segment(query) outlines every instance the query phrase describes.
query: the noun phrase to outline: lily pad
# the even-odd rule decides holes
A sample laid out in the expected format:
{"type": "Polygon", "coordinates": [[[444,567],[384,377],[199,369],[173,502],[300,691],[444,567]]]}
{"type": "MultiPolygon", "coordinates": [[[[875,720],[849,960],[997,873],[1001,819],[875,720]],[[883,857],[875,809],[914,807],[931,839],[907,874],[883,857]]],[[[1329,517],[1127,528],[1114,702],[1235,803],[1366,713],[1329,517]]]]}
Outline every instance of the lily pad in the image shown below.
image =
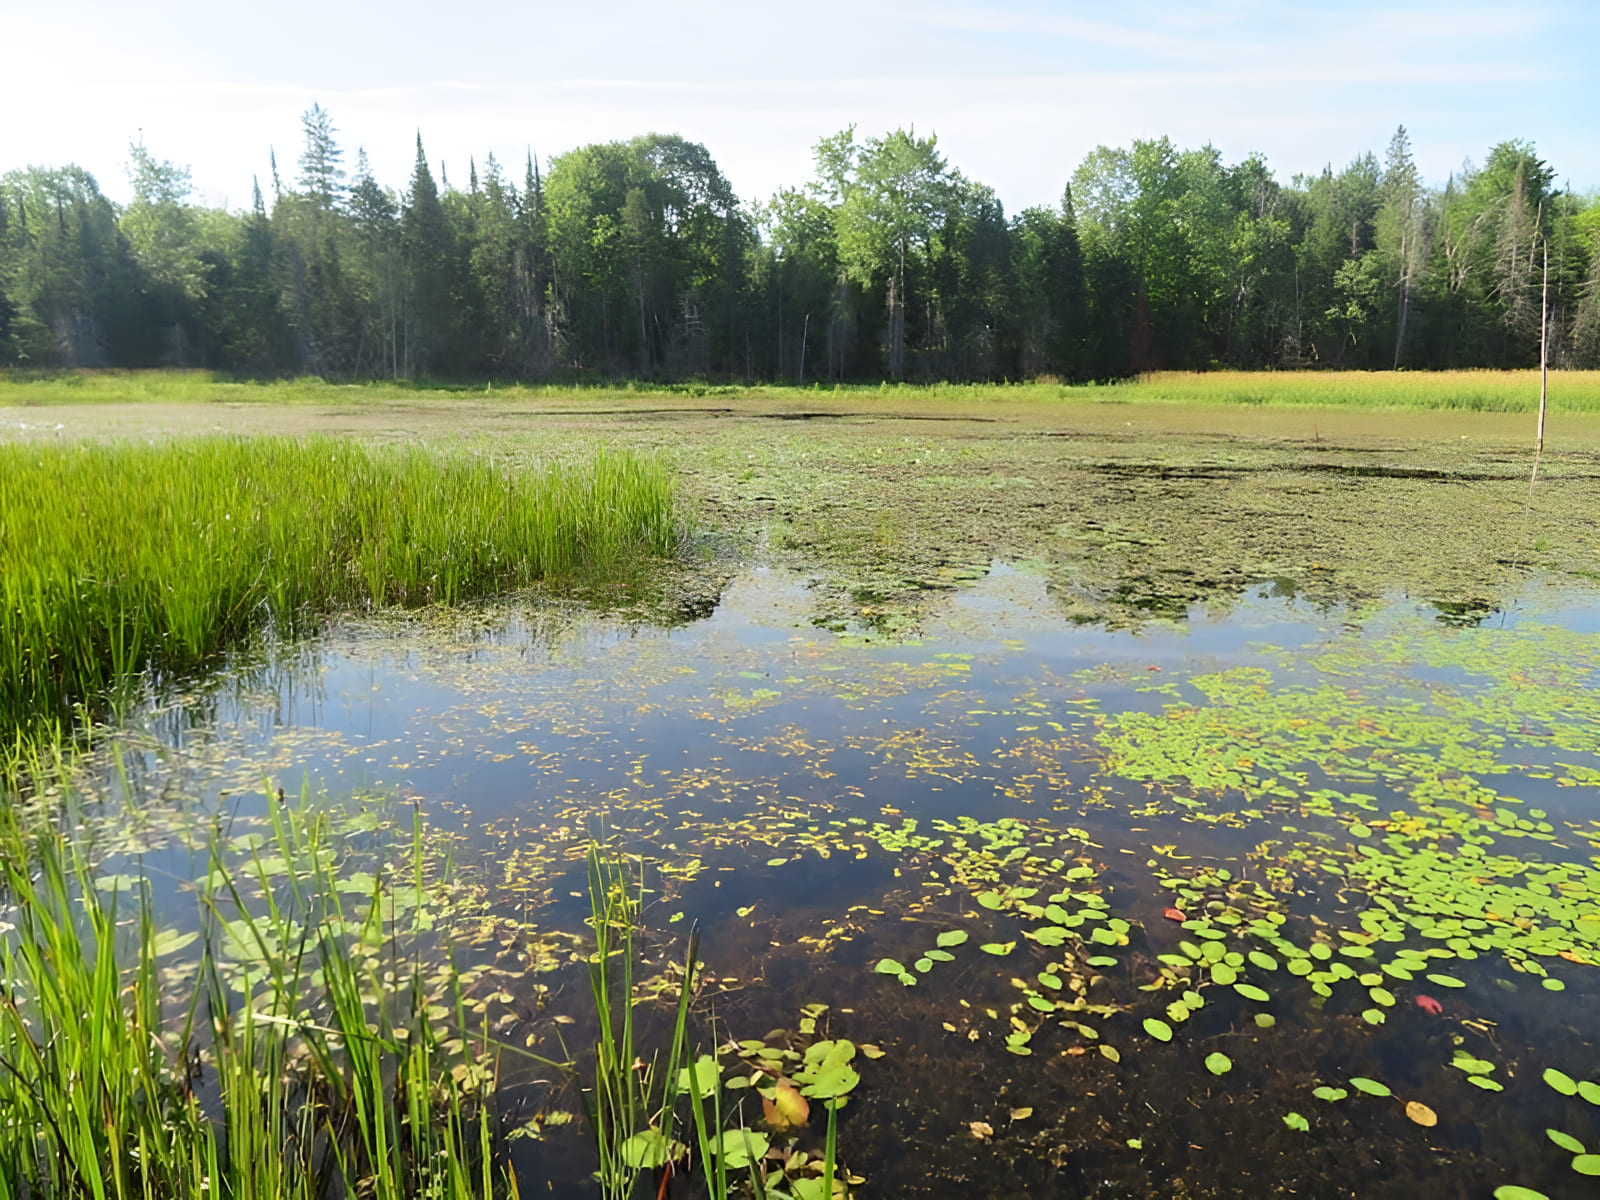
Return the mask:
{"type": "Polygon", "coordinates": [[[1572,1078],[1559,1070],[1554,1068],[1547,1068],[1543,1073],[1542,1077],[1546,1084],[1564,1096],[1573,1096],[1577,1094],[1578,1085],[1572,1078]]]}
{"type": "Polygon", "coordinates": [[[879,961],[874,968],[874,972],[898,976],[906,974],[906,968],[896,960],[886,958],[879,961]]]}
{"type": "Polygon", "coordinates": [[[1573,1170],[1580,1174],[1591,1177],[1600,1176],[1600,1154],[1584,1154],[1574,1158],[1571,1164],[1573,1170]]]}
{"type": "Polygon", "coordinates": [[[1213,1052],[1206,1057],[1205,1064],[1207,1070],[1214,1075],[1219,1077],[1228,1073],[1233,1067],[1232,1061],[1225,1055],[1219,1052],[1213,1052]]]}
{"type": "Polygon", "coordinates": [[[1558,1147],[1572,1154],[1579,1156],[1586,1154],[1587,1150],[1583,1143],[1571,1135],[1559,1130],[1547,1128],[1545,1131],[1548,1139],[1558,1147]]]}
{"type": "Polygon", "coordinates": [[[1161,1042],[1171,1042],[1174,1032],[1169,1024],[1156,1018],[1146,1018],[1143,1022],[1143,1027],[1150,1036],[1161,1042]]]}
{"type": "Polygon", "coordinates": [[[1282,1118],[1283,1122],[1288,1128],[1302,1132],[1307,1132],[1310,1128],[1310,1123],[1306,1118],[1297,1112],[1290,1112],[1282,1118]]]}
{"type": "Polygon", "coordinates": [[[1454,977],[1437,973],[1428,973],[1425,978],[1437,986],[1455,989],[1463,988],[1467,986],[1464,982],[1454,977]]]}
{"type": "Polygon", "coordinates": [[[1004,943],[989,943],[981,945],[980,949],[989,954],[997,956],[1008,956],[1014,949],[1017,942],[1011,941],[1004,943]]]}
{"type": "Polygon", "coordinates": [[[941,948],[951,948],[965,944],[969,939],[969,934],[963,930],[951,930],[937,934],[936,945],[941,948]]]}
{"type": "Polygon", "coordinates": [[[1353,1077],[1349,1080],[1352,1086],[1363,1093],[1377,1097],[1384,1098],[1392,1096],[1392,1090],[1380,1082],[1364,1077],[1353,1077]]]}

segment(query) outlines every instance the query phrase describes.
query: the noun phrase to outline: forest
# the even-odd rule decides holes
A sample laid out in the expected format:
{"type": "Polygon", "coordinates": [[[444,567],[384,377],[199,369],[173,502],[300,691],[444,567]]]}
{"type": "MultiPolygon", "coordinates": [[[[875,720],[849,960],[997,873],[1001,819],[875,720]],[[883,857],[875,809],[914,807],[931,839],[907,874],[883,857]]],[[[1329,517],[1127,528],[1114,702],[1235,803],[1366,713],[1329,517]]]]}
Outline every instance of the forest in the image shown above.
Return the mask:
{"type": "Polygon", "coordinates": [[[1164,368],[1510,368],[1538,362],[1542,311],[1547,311],[1552,365],[1600,366],[1600,199],[1566,190],[1529,141],[1503,141],[1436,188],[1422,180],[1403,125],[1383,153],[1282,183],[1259,155],[1230,165],[1213,146],[1184,150],[1164,138],[1095,149],[1067,177],[1059,205],[1007,214],[993,191],[946,162],[935,138],[904,129],[870,138],[850,128],[816,142],[813,179],[762,201],[740,200],[705,146],[662,133],[574,149],[541,163],[469,162],[463,182],[429,159],[419,132],[412,175],[400,189],[375,179],[363,150],[348,164],[330,113],[317,104],[303,115],[304,142],[292,174],[276,161],[243,212],[196,204],[187,168],[130,146],[131,202],[113,204],[86,169],[26,167],[0,177],[0,365],[18,368],[197,366],[253,377],[318,376],[329,379],[698,379],[759,382],[1112,379],[1164,368]]]}

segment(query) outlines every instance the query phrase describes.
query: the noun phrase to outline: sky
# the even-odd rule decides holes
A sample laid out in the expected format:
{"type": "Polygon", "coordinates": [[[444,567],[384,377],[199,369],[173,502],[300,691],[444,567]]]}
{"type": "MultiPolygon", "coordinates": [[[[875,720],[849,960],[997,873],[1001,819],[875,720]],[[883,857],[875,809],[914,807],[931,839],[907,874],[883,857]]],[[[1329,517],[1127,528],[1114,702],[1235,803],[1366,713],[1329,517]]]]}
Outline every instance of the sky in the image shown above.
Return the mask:
{"type": "Polygon", "coordinates": [[[1057,201],[1076,164],[1094,147],[1167,134],[1182,148],[1213,143],[1230,162],[1260,151],[1282,180],[1383,150],[1398,123],[1407,125],[1423,175],[1436,184],[1502,139],[1525,138],[1579,192],[1600,188],[1600,3],[1595,0],[1335,0],[1120,0],[1116,3],[826,0],[781,5],[745,0],[610,4],[394,0],[382,6],[334,0],[279,0],[267,5],[216,4],[215,0],[78,0],[54,5],[0,0],[0,41],[10,113],[0,128],[0,166],[82,164],[114,199],[127,199],[127,144],[139,137],[156,156],[189,165],[201,200],[238,209],[248,203],[253,174],[268,188],[270,146],[289,185],[301,144],[300,114],[316,101],[331,113],[349,165],[364,146],[382,183],[405,186],[420,128],[430,160],[465,187],[469,157],[493,154],[518,178],[529,150],[546,160],[582,143],[670,131],[706,145],[742,198],[754,201],[809,179],[814,141],[853,122],[864,136],[904,126],[935,133],[951,165],[994,188],[1009,211],[1057,201]]]}

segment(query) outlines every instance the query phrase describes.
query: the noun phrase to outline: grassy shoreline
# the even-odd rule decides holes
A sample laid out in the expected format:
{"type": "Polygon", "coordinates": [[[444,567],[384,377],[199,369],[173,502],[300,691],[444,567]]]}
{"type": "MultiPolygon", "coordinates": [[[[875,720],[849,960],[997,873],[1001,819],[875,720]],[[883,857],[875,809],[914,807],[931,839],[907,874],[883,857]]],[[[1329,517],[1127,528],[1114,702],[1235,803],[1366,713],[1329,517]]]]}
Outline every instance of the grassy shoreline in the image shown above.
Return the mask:
{"type": "MultiPolygon", "coordinates": [[[[410,401],[549,402],[558,410],[561,402],[654,399],[670,405],[719,400],[799,405],[806,402],[893,399],[921,402],[1125,403],[1170,405],[1534,412],[1538,405],[1539,373],[1534,370],[1472,370],[1431,372],[1306,371],[1302,372],[1157,372],[1135,379],[1107,384],[1068,385],[1050,381],[992,384],[852,384],[807,386],[632,382],[418,384],[401,381],[334,383],[315,378],[245,382],[198,370],[120,370],[41,373],[0,372],[0,408],[139,403],[366,405],[410,401]]],[[[1550,402],[1552,412],[1600,412],[1600,371],[1551,371],[1550,402]]]]}
{"type": "Polygon", "coordinates": [[[266,625],[292,631],[307,615],[339,608],[449,603],[540,582],[570,578],[671,551],[678,535],[673,476],[656,457],[623,451],[519,468],[470,451],[368,446],[350,439],[263,437],[244,439],[208,437],[179,442],[0,445],[0,724],[17,732],[107,701],[143,673],[193,670],[231,643],[266,625]]]}

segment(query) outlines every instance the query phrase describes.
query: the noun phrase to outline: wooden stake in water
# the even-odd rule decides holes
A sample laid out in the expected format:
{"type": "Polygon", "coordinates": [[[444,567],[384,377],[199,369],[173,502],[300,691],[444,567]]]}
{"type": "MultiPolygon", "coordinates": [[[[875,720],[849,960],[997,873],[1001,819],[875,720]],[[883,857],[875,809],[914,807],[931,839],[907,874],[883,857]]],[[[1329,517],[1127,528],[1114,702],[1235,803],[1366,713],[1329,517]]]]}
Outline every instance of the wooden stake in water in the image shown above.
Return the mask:
{"type": "Polygon", "coordinates": [[[1547,239],[1544,246],[1543,265],[1543,280],[1541,304],[1541,336],[1540,343],[1541,365],[1541,389],[1537,425],[1536,455],[1530,480],[1530,489],[1536,480],[1544,442],[1546,412],[1547,408],[1548,370],[1547,342],[1548,328],[1548,244],[1547,239]]]}

